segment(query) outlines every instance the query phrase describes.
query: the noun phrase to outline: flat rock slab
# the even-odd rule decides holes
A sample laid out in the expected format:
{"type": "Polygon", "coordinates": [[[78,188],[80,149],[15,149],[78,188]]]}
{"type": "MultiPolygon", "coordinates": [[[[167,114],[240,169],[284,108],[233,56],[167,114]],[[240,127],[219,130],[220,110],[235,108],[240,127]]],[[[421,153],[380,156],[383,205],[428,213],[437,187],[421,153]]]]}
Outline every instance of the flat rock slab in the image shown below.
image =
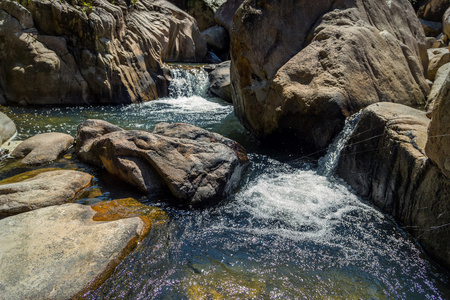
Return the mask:
{"type": "Polygon", "coordinates": [[[96,212],[91,207],[78,204],[66,204],[64,205],[47,207],[0,220],[0,287],[1,298],[5,300],[28,299],[66,299],[76,296],[81,296],[86,291],[102,282],[109,273],[136,243],[137,238],[144,233],[144,222],[138,217],[106,222],[93,221],[96,212]]]}
{"type": "Polygon", "coordinates": [[[92,176],[83,172],[71,170],[62,170],[42,169],[35,171],[27,172],[6,180],[0,181],[0,218],[13,215],[48,206],[57,205],[69,202],[75,198],[79,192],[83,190],[91,184],[92,176]]]}
{"type": "Polygon", "coordinates": [[[74,144],[74,138],[67,134],[53,132],[55,133],[45,133],[34,136],[24,141],[18,146],[15,149],[11,154],[12,157],[23,158],[21,162],[24,164],[30,165],[47,163],[57,159],[62,154],[68,150],[74,144]]]}

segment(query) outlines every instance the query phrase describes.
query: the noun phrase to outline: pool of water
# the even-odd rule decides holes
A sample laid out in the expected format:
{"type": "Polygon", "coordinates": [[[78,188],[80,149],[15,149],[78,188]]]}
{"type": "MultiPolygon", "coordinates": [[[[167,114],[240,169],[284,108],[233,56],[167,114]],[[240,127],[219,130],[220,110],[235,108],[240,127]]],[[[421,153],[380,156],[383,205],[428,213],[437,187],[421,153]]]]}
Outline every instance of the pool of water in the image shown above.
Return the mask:
{"type": "MultiPolygon", "coordinates": [[[[97,168],[85,165],[70,154],[55,163],[62,166],[85,170],[96,176],[96,187],[102,191],[97,197],[102,200],[114,199],[132,196],[147,204],[161,207],[170,215],[170,221],[165,226],[156,228],[116,269],[112,276],[99,288],[85,295],[85,299],[450,299],[449,274],[427,258],[413,240],[392,220],[362,200],[328,170],[323,172],[324,161],[312,163],[297,157],[274,155],[254,142],[234,116],[232,107],[221,100],[199,95],[190,94],[125,106],[57,108],[10,108],[4,111],[16,122],[19,132],[16,138],[21,140],[41,132],[59,131],[75,136],[77,124],[88,118],[102,119],[127,129],[151,130],[157,122],[186,122],[220,133],[238,141],[248,149],[251,162],[249,170],[236,193],[215,207],[197,210],[189,210],[167,205],[157,199],[149,199],[124,185],[119,185],[97,168]]],[[[15,170],[0,173],[4,177],[15,170]]]]}

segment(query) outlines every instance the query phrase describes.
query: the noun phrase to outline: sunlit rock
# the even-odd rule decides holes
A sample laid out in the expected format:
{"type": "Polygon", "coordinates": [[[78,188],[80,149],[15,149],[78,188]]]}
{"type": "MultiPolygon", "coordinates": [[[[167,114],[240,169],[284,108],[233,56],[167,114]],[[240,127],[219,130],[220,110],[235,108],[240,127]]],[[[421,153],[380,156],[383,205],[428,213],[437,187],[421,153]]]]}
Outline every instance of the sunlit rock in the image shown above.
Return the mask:
{"type": "Polygon", "coordinates": [[[14,135],[16,131],[16,127],[14,123],[8,116],[3,113],[0,112],[0,146],[14,135]]]}
{"type": "Polygon", "coordinates": [[[23,173],[7,179],[0,181],[0,218],[25,212],[48,206],[56,205],[66,203],[75,199],[80,192],[91,185],[92,176],[86,173],[77,171],[69,170],[39,169],[39,170],[23,173]]]}
{"type": "Polygon", "coordinates": [[[230,103],[232,102],[232,90],[230,76],[230,61],[226,61],[217,65],[217,67],[209,74],[210,84],[209,88],[210,92],[226,101],[230,103]]]}

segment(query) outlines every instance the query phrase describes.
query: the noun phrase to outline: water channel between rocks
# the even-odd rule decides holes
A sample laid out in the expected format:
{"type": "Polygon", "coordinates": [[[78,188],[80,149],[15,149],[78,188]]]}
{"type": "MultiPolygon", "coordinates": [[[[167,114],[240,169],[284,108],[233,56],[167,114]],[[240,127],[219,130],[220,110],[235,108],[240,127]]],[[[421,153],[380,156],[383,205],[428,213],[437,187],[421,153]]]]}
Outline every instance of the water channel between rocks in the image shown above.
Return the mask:
{"type": "MultiPolygon", "coordinates": [[[[17,139],[22,140],[38,133],[54,131],[65,132],[75,136],[77,124],[88,118],[102,119],[127,129],[151,130],[157,122],[183,122],[193,124],[235,139],[247,148],[252,164],[238,191],[229,199],[212,208],[193,211],[174,207],[149,199],[124,186],[112,186],[101,171],[85,165],[68,155],[55,164],[88,171],[96,175],[96,182],[102,193],[95,200],[83,198],[82,203],[134,196],[148,204],[162,207],[170,216],[170,223],[149,235],[118,267],[110,278],[98,289],[87,294],[86,299],[446,299],[450,298],[449,275],[427,259],[410,237],[389,218],[359,198],[340,180],[333,177],[333,164],[339,151],[339,144],[335,144],[327,157],[320,160],[318,165],[296,157],[270,154],[252,141],[234,116],[232,106],[220,100],[205,96],[208,77],[203,70],[173,70],[174,81],[170,89],[171,97],[145,103],[123,106],[60,108],[11,108],[5,112],[15,121],[19,131],[17,139]]],[[[2,179],[22,169],[10,169],[11,162],[2,161],[2,179]]]]}

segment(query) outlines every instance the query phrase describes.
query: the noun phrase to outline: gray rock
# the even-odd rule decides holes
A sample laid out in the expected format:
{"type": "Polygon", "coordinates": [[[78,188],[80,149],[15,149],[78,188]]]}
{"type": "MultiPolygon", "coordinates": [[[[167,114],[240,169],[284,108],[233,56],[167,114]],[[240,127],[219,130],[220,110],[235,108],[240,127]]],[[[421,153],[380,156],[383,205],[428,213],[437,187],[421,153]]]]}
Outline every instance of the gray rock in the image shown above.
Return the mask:
{"type": "Polygon", "coordinates": [[[47,163],[57,159],[61,155],[67,151],[74,143],[74,138],[68,134],[52,132],[54,133],[45,133],[34,136],[24,141],[15,148],[11,155],[12,157],[19,158],[23,158],[21,163],[29,165],[40,164],[47,163]]]}
{"type": "Polygon", "coordinates": [[[207,44],[210,48],[211,49],[217,51],[226,51],[229,47],[229,37],[227,32],[223,27],[219,26],[214,26],[205,30],[201,33],[202,35],[205,39],[207,44]]]}
{"type": "Polygon", "coordinates": [[[87,290],[99,286],[113,269],[135,244],[137,239],[144,232],[144,222],[138,217],[106,222],[92,221],[96,213],[91,207],[78,204],[66,204],[44,208],[10,217],[0,220],[0,281],[0,288],[1,298],[5,300],[28,299],[68,299],[76,296],[81,297],[87,290]]]}
{"type": "Polygon", "coordinates": [[[0,146],[6,141],[12,137],[16,132],[16,127],[14,123],[8,116],[3,113],[0,112],[0,146]]]}
{"type": "Polygon", "coordinates": [[[430,122],[424,112],[403,105],[391,103],[378,103],[370,106],[363,110],[359,121],[340,157],[337,170],[337,174],[349,184],[361,195],[367,198],[385,212],[391,215],[403,224],[407,230],[411,232],[430,256],[449,267],[450,263],[450,239],[442,238],[450,235],[450,201],[450,180],[425,156],[425,145],[427,141],[427,129],[430,122]]]}
{"type": "Polygon", "coordinates": [[[440,67],[436,73],[434,82],[433,83],[432,87],[427,99],[427,111],[430,112],[432,111],[435,104],[437,98],[441,93],[442,89],[444,88],[444,84],[450,72],[450,63],[446,63],[446,64],[440,67]]]}
{"type": "Polygon", "coordinates": [[[218,24],[222,26],[230,33],[234,15],[241,4],[242,4],[243,0],[228,0],[220,6],[217,10],[215,14],[215,19],[217,23],[218,24]]]}
{"type": "Polygon", "coordinates": [[[201,31],[203,31],[210,27],[215,25],[214,15],[216,11],[226,0],[190,0],[187,4],[187,12],[196,19],[198,27],[201,31]]]}
{"type": "MultiPolygon", "coordinates": [[[[240,180],[248,165],[248,159],[244,149],[233,140],[230,145],[221,142],[223,138],[210,138],[216,134],[210,135],[207,140],[194,138],[179,138],[141,131],[116,131],[97,138],[92,142],[80,141],[85,145],[90,144],[89,152],[98,157],[97,162],[101,162],[108,172],[137,187],[143,192],[150,194],[158,194],[168,191],[181,203],[187,205],[203,205],[217,202],[228,196],[239,184],[240,180]]],[[[179,136],[205,136],[205,130],[191,125],[185,125],[179,124],[177,130],[170,131],[179,136]],[[193,134],[193,130],[198,132],[193,134]]],[[[81,130],[90,123],[82,123],[78,128],[81,130]]],[[[161,133],[160,129],[156,132],[161,133]]]]}
{"type": "Polygon", "coordinates": [[[217,65],[216,67],[209,75],[210,84],[209,89],[211,93],[221,98],[230,103],[232,103],[232,90],[230,76],[230,67],[231,61],[227,61],[217,65]]]}
{"type": "Polygon", "coordinates": [[[25,212],[48,206],[57,205],[69,202],[75,199],[77,195],[91,184],[92,176],[86,173],[72,170],[43,169],[20,174],[12,178],[6,179],[0,182],[0,218],[25,212]]]}
{"type": "Polygon", "coordinates": [[[319,0],[285,1],[277,0],[261,1],[245,0],[236,13],[231,34],[231,78],[233,89],[233,102],[236,115],[246,128],[261,140],[274,143],[293,143],[307,147],[312,151],[323,150],[343,128],[346,117],[373,103],[380,102],[395,102],[413,106],[425,105],[429,87],[423,74],[428,61],[423,31],[409,0],[387,1],[365,0],[341,0],[337,1],[319,0]]]}
{"type": "Polygon", "coordinates": [[[438,48],[436,49],[428,49],[429,62],[427,74],[427,78],[430,80],[434,81],[437,71],[445,64],[449,62],[450,62],[450,52],[448,48],[438,48]]]}

